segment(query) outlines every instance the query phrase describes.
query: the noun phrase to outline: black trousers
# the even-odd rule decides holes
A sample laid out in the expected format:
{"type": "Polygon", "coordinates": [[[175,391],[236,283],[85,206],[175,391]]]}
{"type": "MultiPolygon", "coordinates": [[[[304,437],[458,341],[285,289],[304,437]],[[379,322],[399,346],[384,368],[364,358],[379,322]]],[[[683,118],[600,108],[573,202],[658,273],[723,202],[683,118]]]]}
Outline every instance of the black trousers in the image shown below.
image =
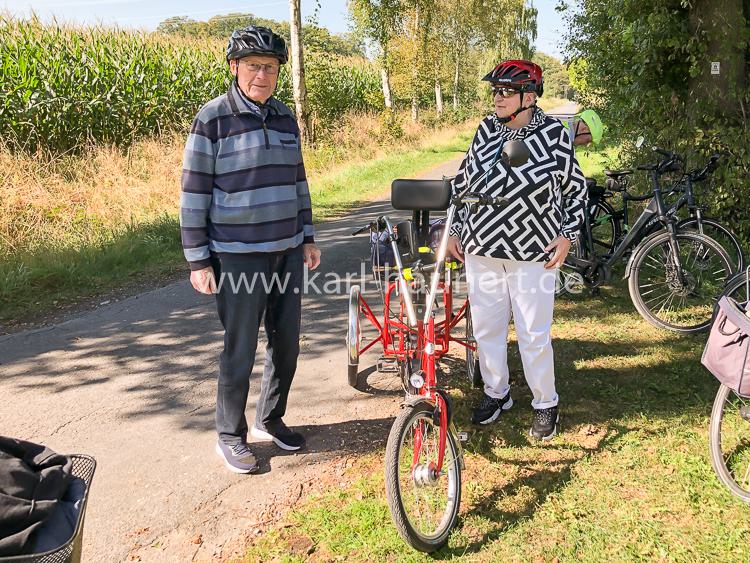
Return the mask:
{"type": "Polygon", "coordinates": [[[221,439],[230,444],[246,440],[248,428],[245,412],[249,389],[249,381],[254,363],[260,324],[263,319],[268,341],[260,393],[256,409],[256,422],[263,424],[283,417],[286,411],[288,394],[295,374],[299,350],[303,264],[302,246],[297,247],[281,254],[223,254],[211,256],[219,290],[216,296],[218,314],[224,329],[224,347],[220,356],[216,414],[216,428],[221,439]]]}

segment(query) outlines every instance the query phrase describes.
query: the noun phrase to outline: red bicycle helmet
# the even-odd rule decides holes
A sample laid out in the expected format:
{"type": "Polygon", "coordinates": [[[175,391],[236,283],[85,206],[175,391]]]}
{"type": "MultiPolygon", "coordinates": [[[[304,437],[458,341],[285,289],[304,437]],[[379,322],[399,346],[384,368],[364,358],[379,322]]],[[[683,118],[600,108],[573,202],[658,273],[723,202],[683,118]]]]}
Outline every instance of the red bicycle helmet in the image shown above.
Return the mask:
{"type": "Polygon", "coordinates": [[[542,68],[537,64],[527,60],[508,60],[500,63],[482,79],[490,82],[494,85],[518,88],[522,92],[533,92],[538,96],[542,97],[544,84],[542,68]]]}

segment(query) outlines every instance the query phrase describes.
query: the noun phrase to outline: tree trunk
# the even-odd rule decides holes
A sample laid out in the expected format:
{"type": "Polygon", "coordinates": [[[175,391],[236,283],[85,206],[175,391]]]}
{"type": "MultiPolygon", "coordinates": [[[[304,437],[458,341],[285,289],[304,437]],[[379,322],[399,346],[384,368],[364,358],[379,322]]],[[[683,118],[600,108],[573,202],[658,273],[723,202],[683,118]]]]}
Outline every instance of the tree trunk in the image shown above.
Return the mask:
{"type": "Polygon", "coordinates": [[[304,69],[303,51],[301,37],[301,17],[300,0],[289,0],[290,14],[290,26],[292,65],[293,93],[295,104],[297,121],[300,131],[301,142],[304,143],[311,141],[309,133],[309,117],[307,107],[307,99],[304,69]]]}
{"type": "Polygon", "coordinates": [[[454,110],[458,110],[458,94],[460,71],[460,59],[458,51],[458,45],[456,45],[455,56],[455,70],[453,84],[453,106],[454,110]]]}
{"type": "Polygon", "coordinates": [[[440,81],[437,78],[435,81],[435,90],[436,108],[438,116],[442,116],[444,110],[443,103],[443,99],[440,81]]]}
{"type": "Polygon", "coordinates": [[[706,117],[738,117],[740,113],[740,97],[747,87],[746,64],[743,38],[744,28],[741,24],[744,20],[743,15],[743,0],[695,0],[690,15],[691,32],[699,34],[704,34],[706,50],[699,74],[690,80],[689,99],[691,121],[700,125],[706,117]],[[719,62],[718,75],[712,72],[712,62],[719,62]]]}
{"type": "Polygon", "coordinates": [[[390,83],[388,53],[387,44],[383,44],[383,56],[381,72],[381,78],[385,107],[388,109],[392,109],[392,99],[390,83]]]}
{"type": "Polygon", "coordinates": [[[384,98],[385,107],[388,109],[392,109],[392,99],[390,85],[390,81],[388,72],[386,68],[381,68],[381,75],[382,87],[384,98]]]}
{"type": "MultiPolygon", "coordinates": [[[[420,49],[418,45],[415,48],[412,82],[412,108],[411,106],[412,121],[416,123],[419,118],[419,73],[420,49]]],[[[415,4],[414,39],[415,43],[417,42],[419,33],[420,23],[420,8],[418,0],[415,4]]]]}

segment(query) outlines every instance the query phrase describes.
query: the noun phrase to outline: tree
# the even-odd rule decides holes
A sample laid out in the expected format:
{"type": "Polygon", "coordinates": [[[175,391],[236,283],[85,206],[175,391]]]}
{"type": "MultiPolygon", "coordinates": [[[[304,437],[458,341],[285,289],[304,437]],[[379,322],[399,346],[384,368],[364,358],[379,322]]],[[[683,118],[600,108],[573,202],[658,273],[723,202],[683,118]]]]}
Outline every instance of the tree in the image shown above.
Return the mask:
{"type": "Polygon", "coordinates": [[[404,7],[402,0],[351,0],[349,7],[355,24],[363,35],[376,43],[380,50],[379,60],[381,67],[381,77],[382,87],[386,108],[391,109],[393,105],[390,80],[391,68],[390,47],[393,37],[397,34],[403,20],[404,7]]]}
{"type": "Polygon", "coordinates": [[[309,137],[309,118],[307,110],[307,96],[304,71],[304,63],[301,33],[301,11],[300,0],[289,0],[290,14],[291,53],[292,65],[293,93],[295,103],[297,123],[299,127],[301,140],[304,144],[311,140],[309,137]]]}
{"type": "Polygon", "coordinates": [[[563,98],[567,97],[571,86],[568,72],[559,60],[552,56],[539,52],[534,55],[532,60],[541,66],[544,72],[544,84],[545,95],[553,97],[563,98]]]}
{"type": "Polygon", "coordinates": [[[608,126],[608,135],[612,141],[624,141],[621,164],[626,166],[644,158],[626,142],[644,133],[650,144],[660,145],[682,153],[694,165],[704,163],[707,155],[719,150],[727,154],[726,165],[718,169],[715,187],[706,192],[714,214],[733,223],[736,232],[746,240],[750,239],[750,222],[746,218],[746,202],[750,192],[746,179],[750,173],[750,132],[747,117],[750,94],[747,83],[750,42],[748,31],[750,2],[735,0],[582,0],[579,10],[568,15],[569,28],[567,57],[573,61],[585,59],[585,78],[578,82],[578,98],[585,104],[597,109],[608,126]],[[720,63],[719,75],[711,74],[711,64],[714,60],[720,63]]]}

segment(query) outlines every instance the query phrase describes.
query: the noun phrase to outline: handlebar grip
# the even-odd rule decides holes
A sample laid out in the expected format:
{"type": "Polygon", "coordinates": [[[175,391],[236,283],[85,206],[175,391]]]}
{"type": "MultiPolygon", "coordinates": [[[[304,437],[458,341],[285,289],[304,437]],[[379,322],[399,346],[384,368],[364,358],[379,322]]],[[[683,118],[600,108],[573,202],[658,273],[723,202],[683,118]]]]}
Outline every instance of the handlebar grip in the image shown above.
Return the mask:
{"type": "Polygon", "coordinates": [[[659,154],[668,158],[673,158],[675,154],[671,152],[660,148],[658,147],[653,147],[653,151],[658,153],[659,154]]]}
{"type": "Polygon", "coordinates": [[[354,230],[351,234],[351,236],[355,236],[360,234],[370,229],[371,225],[371,224],[364,226],[354,230]]]}

